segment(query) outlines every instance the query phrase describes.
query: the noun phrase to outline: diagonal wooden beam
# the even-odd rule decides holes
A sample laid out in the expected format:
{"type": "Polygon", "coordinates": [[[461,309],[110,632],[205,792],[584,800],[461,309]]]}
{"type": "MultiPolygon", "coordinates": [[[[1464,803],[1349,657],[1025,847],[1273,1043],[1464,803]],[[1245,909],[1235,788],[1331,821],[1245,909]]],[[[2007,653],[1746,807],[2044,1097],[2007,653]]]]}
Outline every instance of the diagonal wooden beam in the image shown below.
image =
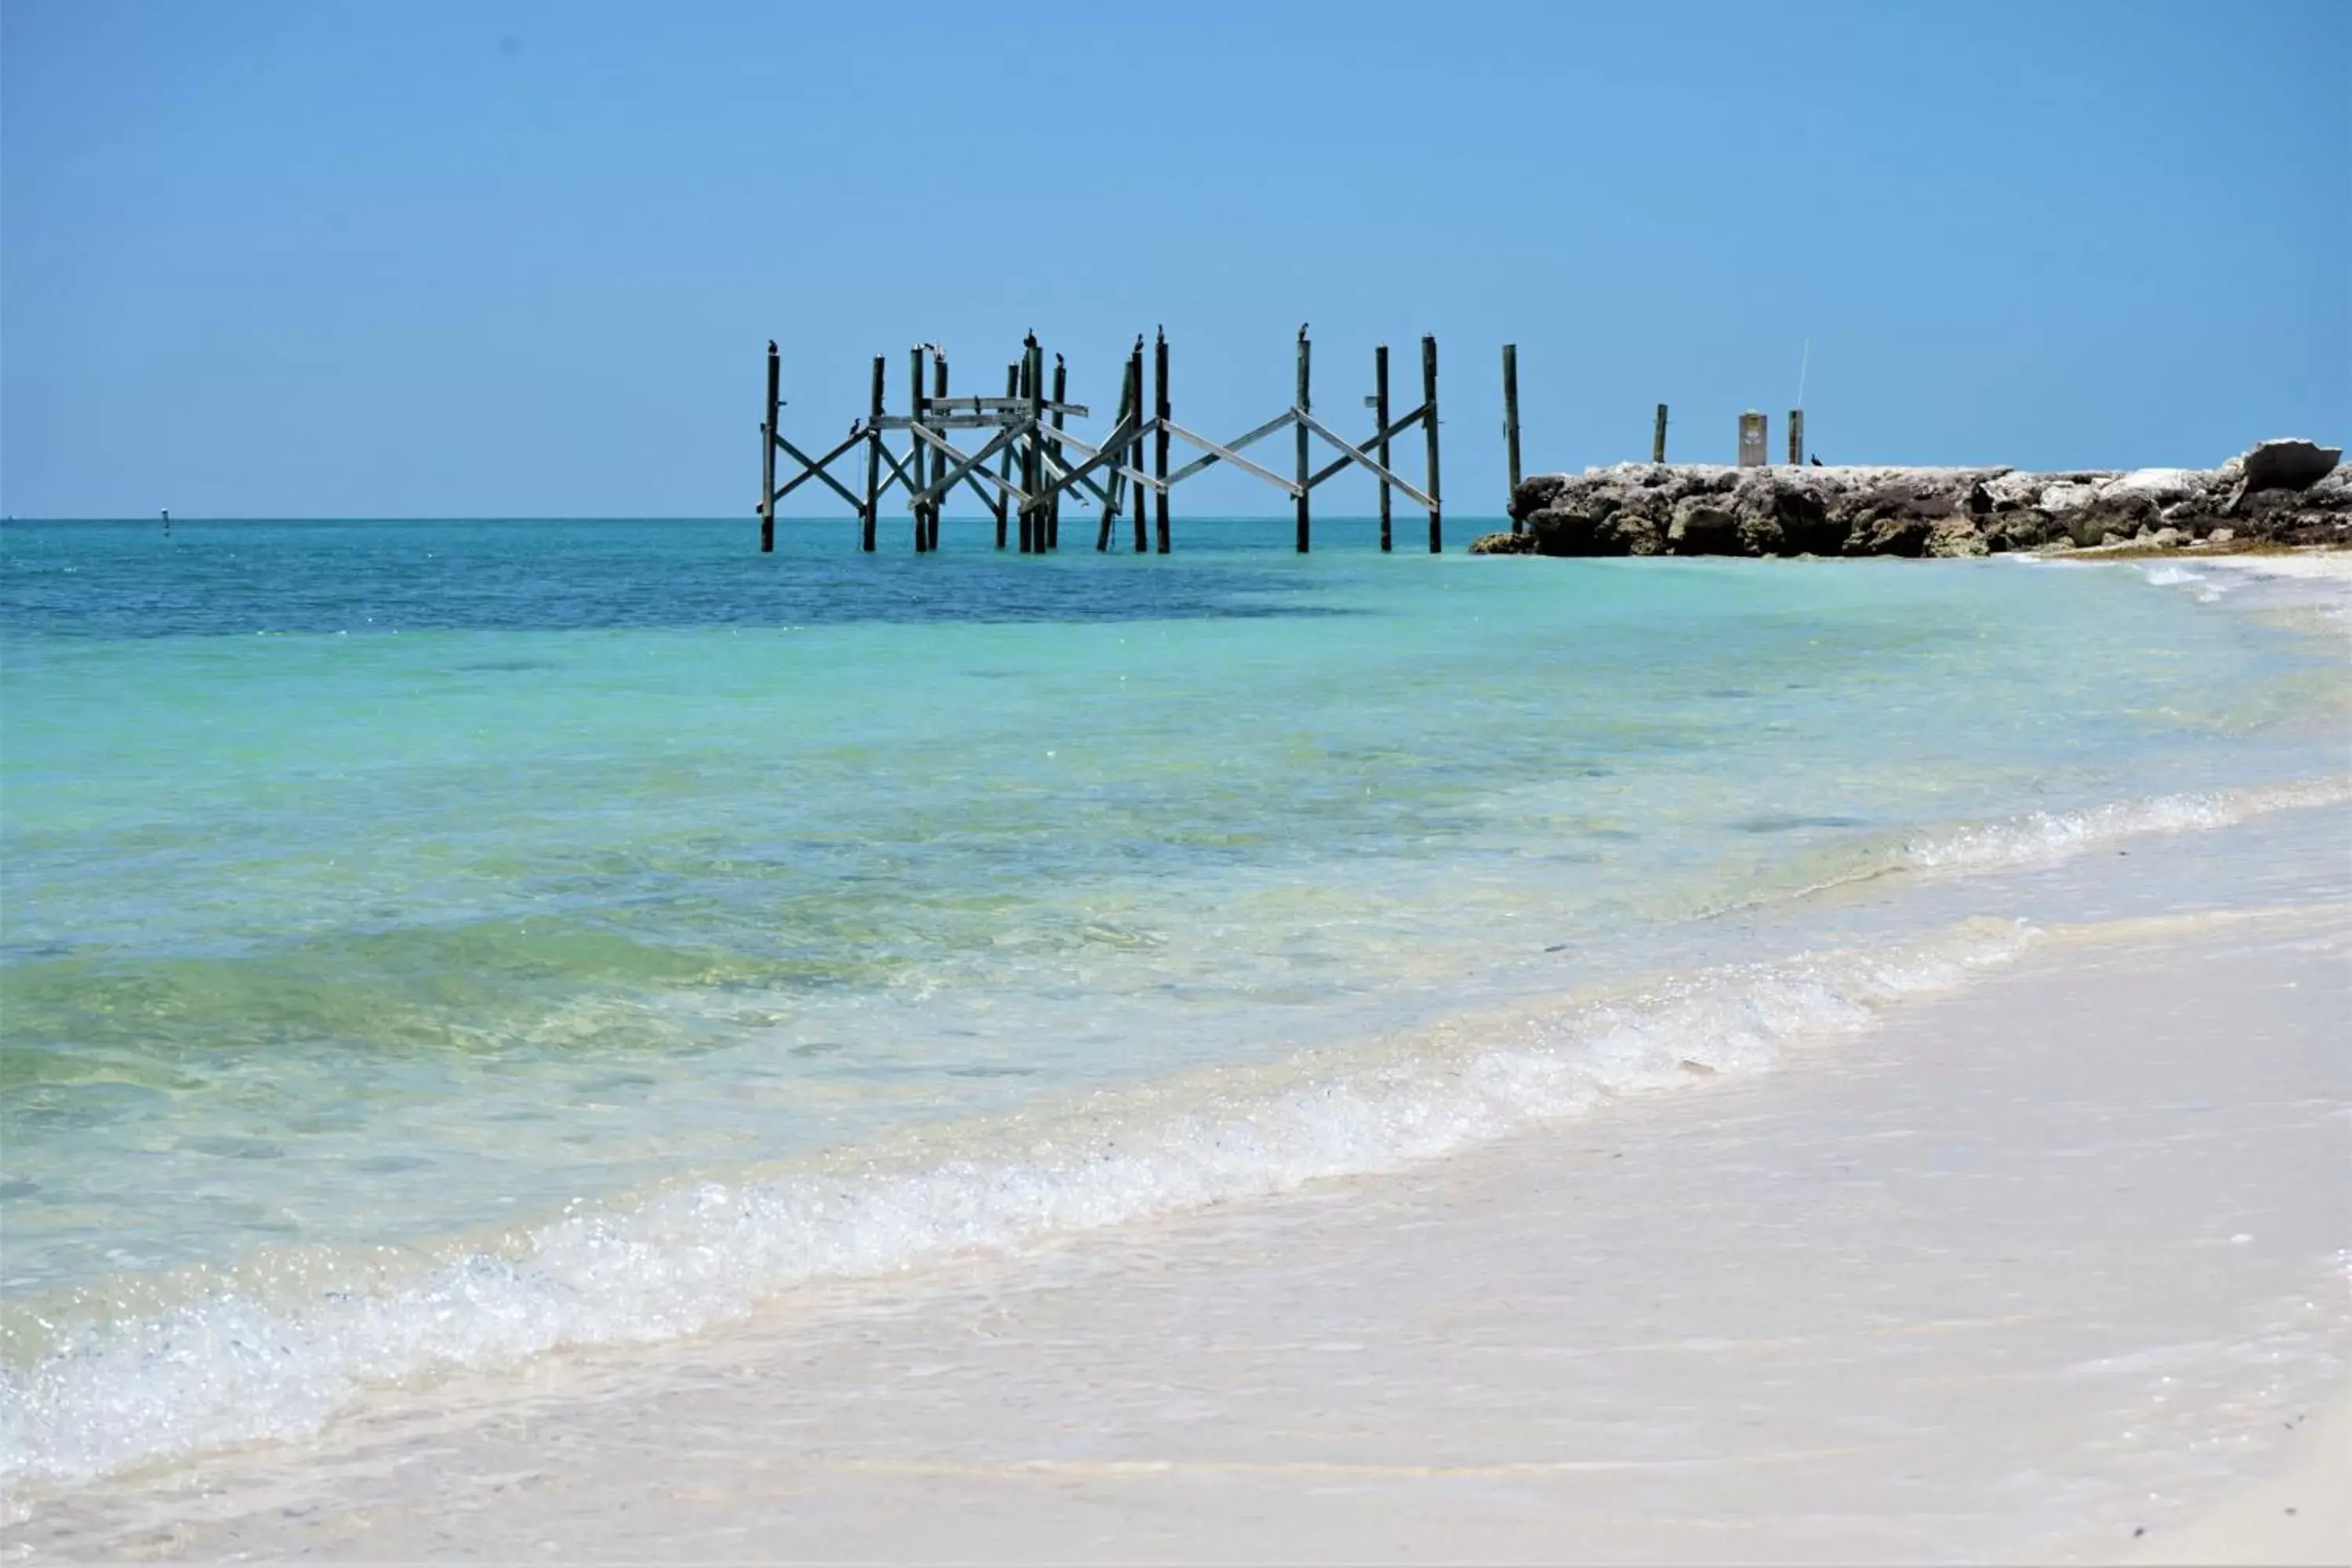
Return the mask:
{"type": "Polygon", "coordinates": [[[1301,416],[1295,407],[1241,437],[1229,446],[1222,446],[1170,421],[1165,425],[1169,433],[1203,449],[1208,455],[1169,475],[1166,483],[1170,487],[1218,461],[1228,462],[1273,484],[1295,498],[1304,493],[1303,488],[1291,479],[1276,474],[1238,455],[1238,449],[1290,425],[1301,416]]]}
{"type": "Polygon", "coordinates": [[[812,459],[778,432],[772,434],[775,446],[803,466],[803,471],[775,492],[772,500],[781,500],[812,477],[821,479],[845,500],[856,512],[863,515],[863,500],[826,471],[825,466],[865,439],[863,432],[846,438],[820,459],[812,459]]]}
{"type": "Polygon", "coordinates": [[[965,455],[942,437],[921,426],[915,427],[917,436],[955,460],[955,464],[935,487],[919,491],[913,499],[929,503],[942,498],[976,471],[983,479],[998,486],[1007,495],[1026,505],[1030,498],[1009,480],[987,470],[982,465],[1031,428],[1033,423],[1025,418],[1017,424],[1006,426],[974,454],[965,455]]]}
{"type": "Polygon", "coordinates": [[[1301,415],[1300,419],[1305,427],[1340,450],[1343,457],[1310,477],[1307,484],[1309,489],[1335,474],[1351,462],[1363,466],[1425,508],[1433,504],[1426,494],[1393,473],[1365,452],[1343,440],[1310,415],[1301,415]]]}

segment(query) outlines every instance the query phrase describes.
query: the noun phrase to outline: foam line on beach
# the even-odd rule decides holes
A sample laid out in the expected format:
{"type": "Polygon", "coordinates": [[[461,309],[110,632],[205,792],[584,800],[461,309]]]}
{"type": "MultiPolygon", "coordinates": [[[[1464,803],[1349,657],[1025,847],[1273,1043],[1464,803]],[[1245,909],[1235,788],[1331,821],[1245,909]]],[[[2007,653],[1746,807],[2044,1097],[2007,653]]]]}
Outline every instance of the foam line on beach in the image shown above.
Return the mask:
{"type": "Polygon", "coordinates": [[[1286,1190],[1322,1178],[1391,1171],[1620,1099],[1769,1068],[1792,1046],[1865,1029],[1904,997],[1952,985],[2024,950],[2032,933],[2016,921],[1973,921],[1916,942],[1699,972],[1580,1004],[1454,1022],[1423,1039],[1255,1068],[1228,1068],[1086,1101],[1051,1117],[1019,1118],[969,1143],[680,1186],[622,1205],[580,1209],[537,1228],[467,1250],[404,1281],[322,1289],[314,1264],[302,1288],[270,1289],[265,1275],[72,1337],[33,1363],[0,1374],[0,1473],[10,1482],[79,1482],[192,1451],[311,1433],[367,1387],[455,1368],[504,1367],[558,1348],[654,1342],[740,1320],[774,1294],[812,1279],[881,1276],[958,1252],[1015,1249],[1053,1237],[1286,1190]]]}
{"type": "Polygon", "coordinates": [[[2074,812],[2041,812],[1941,830],[1903,841],[1891,854],[1889,868],[1933,871],[1980,871],[2048,865],[2135,837],[2221,828],[2281,811],[2339,806],[2352,802],[2352,779],[2328,778],[2267,786],[2170,795],[2110,803],[2074,812]]]}

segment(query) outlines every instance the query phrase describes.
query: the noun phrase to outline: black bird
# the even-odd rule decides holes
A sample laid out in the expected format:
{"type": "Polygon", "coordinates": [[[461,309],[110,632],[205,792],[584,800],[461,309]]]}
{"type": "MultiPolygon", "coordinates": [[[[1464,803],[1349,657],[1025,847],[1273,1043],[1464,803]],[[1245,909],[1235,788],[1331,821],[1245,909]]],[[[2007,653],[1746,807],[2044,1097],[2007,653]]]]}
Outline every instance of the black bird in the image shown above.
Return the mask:
{"type": "Polygon", "coordinates": [[[1299,340],[1303,342],[1307,339],[1308,332],[1308,323],[1303,321],[1297,333],[1299,340]]]}
{"type": "Polygon", "coordinates": [[[855,437],[859,433],[864,424],[864,417],[853,418],[848,433],[849,437],[855,437]]]}
{"type": "Polygon", "coordinates": [[[1824,466],[1817,454],[1810,456],[1811,466],[1819,467],[1824,466]]]}
{"type": "Polygon", "coordinates": [[[772,356],[778,354],[778,345],[774,340],[769,340],[767,346],[767,353],[772,356]]]}

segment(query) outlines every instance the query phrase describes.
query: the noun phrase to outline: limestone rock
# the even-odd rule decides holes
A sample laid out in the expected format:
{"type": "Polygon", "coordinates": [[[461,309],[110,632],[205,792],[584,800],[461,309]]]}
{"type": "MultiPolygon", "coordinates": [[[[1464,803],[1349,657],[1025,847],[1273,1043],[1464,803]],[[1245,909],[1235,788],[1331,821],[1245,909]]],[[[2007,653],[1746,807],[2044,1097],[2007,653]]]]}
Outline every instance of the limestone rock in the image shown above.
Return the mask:
{"type": "Polygon", "coordinates": [[[2239,539],[2325,542],[2352,533],[2352,472],[2330,466],[2298,488],[2268,482],[2282,472],[2301,473],[2335,454],[2306,443],[2266,443],[2214,470],[2156,468],[2027,473],[2002,468],[1827,467],[1622,464],[1569,474],[1533,475],[1517,487],[1510,508],[1529,542],[1509,550],[1556,556],[1677,554],[1795,555],[1949,555],[2092,547],[2115,540],[2208,537],[2226,521],[2239,539]],[[2310,447],[2304,469],[2282,468],[2271,450],[2310,447]]]}
{"type": "Polygon", "coordinates": [[[2336,470],[2343,454],[2340,447],[2323,447],[2308,440],[2293,438],[2261,441],[2241,457],[2243,492],[2248,495],[2273,489],[2302,491],[2336,470]]]}

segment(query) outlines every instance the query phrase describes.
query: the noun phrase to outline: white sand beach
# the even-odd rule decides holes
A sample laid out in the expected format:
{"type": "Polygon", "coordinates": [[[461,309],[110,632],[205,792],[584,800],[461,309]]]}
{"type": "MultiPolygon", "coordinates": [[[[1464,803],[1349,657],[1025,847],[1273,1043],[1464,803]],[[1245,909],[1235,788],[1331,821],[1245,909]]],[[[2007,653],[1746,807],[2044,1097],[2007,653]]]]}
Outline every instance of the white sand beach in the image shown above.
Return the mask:
{"type": "Polygon", "coordinates": [[[747,1328],[642,1353],[605,1353],[375,1397],[314,1451],[261,1448],[54,1501],[12,1532],[22,1554],[352,1560],[1459,1562],[2342,1561],[2343,1511],[2312,1484],[2340,1452],[2352,1332],[2345,1156],[2352,1081],[2352,904],[2337,807],[2149,845],[1951,898],[2066,900],[2087,918],[2044,931],[2020,960],[1760,1075],[1636,1100],[1396,1176],[1347,1181],[889,1280],[804,1292],[747,1328]]]}

